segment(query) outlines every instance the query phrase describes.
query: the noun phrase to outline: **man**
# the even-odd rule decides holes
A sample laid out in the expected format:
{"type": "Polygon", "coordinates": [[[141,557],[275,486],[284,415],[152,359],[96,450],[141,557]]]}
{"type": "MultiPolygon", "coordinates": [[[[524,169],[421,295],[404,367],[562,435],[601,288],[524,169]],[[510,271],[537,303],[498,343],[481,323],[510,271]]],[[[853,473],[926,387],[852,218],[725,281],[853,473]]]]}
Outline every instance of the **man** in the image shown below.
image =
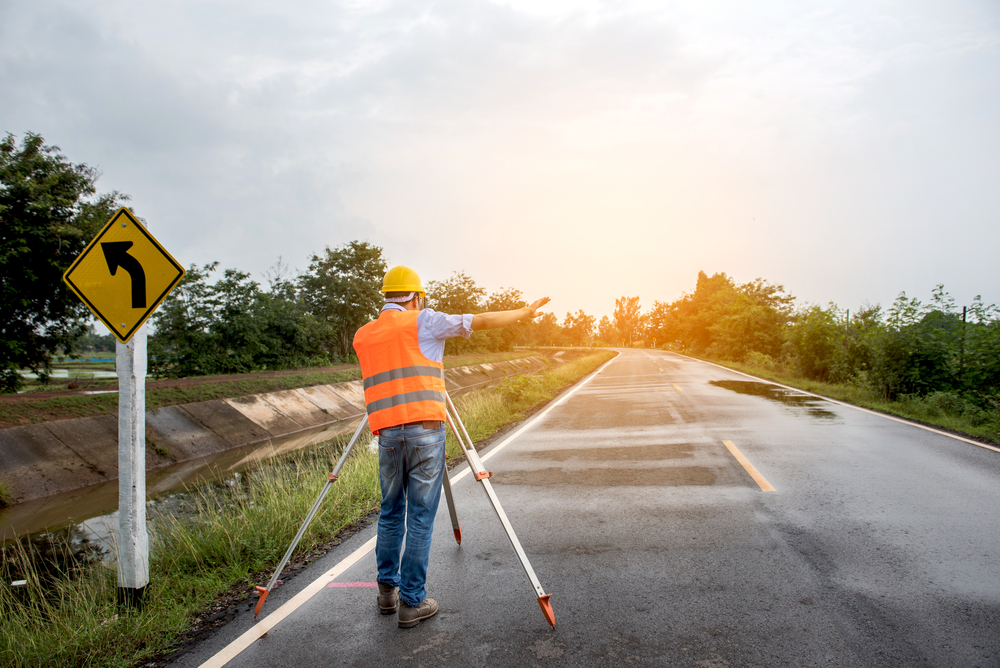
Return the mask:
{"type": "Polygon", "coordinates": [[[369,424],[379,443],[379,462],[382,497],[376,548],[379,593],[377,599],[381,614],[398,613],[398,627],[410,628],[437,613],[439,604],[426,596],[425,582],[434,522],[445,473],[445,385],[443,373],[443,357],[446,338],[461,336],[467,338],[476,330],[498,328],[539,315],[538,309],[550,301],[545,297],[522,309],[477,314],[449,315],[424,308],[424,293],[418,273],[402,264],[387,271],[382,288],[386,303],[378,319],[358,329],[353,344],[361,365],[369,424]],[[406,547],[401,556],[404,537],[406,547]]]}

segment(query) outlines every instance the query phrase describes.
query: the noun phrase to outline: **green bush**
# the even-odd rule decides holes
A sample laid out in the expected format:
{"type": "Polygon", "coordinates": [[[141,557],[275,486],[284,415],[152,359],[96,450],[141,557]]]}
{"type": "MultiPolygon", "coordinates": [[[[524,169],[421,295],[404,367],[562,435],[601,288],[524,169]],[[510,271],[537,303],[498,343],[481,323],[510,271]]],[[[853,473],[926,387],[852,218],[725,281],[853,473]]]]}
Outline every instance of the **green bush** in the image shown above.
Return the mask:
{"type": "Polygon", "coordinates": [[[961,395],[955,392],[938,391],[925,395],[906,395],[899,400],[917,415],[925,419],[953,419],[966,421],[975,426],[983,426],[993,424],[1000,424],[1000,413],[995,405],[985,407],[969,397],[961,395]]]}
{"type": "Polygon", "coordinates": [[[768,354],[755,351],[751,351],[744,358],[743,363],[756,368],[765,369],[771,371],[778,371],[781,367],[778,361],[773,358],[768,354]]]}
{"type": "Polygon", "coordinates": [[[793,362],[792,367],[797,374],[810,379],[825,380],[829,378],[838,345],[845,335],[845,324],[841,319],[837,307],[831,304],[828,309],[812,306],[798,313],[793,326],[787,330],[785,347],[786,353],[793,362]]]}
{"type": "Polygon", "coordinates": [[[539,375],[526,375],[507,378],[499,384],[496,391],[505,402],[512,405],[520,404],[544,393],[546,384],[546,377],[539,375]]]}

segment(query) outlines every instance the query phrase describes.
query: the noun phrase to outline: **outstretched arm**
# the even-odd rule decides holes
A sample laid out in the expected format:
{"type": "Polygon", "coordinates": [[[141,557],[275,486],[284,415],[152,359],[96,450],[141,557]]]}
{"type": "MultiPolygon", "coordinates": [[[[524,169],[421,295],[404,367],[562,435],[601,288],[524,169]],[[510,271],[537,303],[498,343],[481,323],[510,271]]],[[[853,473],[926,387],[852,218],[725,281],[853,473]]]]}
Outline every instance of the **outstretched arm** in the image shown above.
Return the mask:
{"type": "Polygon", "coordinates": [[[523,319],[530,319],[540,315],[539,309],[551,300],[547,297],[543,297],[530,305],[520,309],[474,314],[472,322],[472,329],[476,331],[486,329],[500,328],[517,322],[523,319]]]}

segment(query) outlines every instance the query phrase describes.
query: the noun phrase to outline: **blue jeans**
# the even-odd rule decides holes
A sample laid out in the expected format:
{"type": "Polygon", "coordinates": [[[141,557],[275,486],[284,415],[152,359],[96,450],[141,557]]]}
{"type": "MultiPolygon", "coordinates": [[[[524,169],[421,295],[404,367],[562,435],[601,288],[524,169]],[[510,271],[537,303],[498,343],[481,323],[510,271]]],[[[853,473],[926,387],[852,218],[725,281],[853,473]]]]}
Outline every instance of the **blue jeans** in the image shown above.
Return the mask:
{"type": "Polygon", "coordinates": [[[379,430],[379,462],[382,499],[377,535],[376,554],[379,582],[399,587],[401,599],[416,608],[426,596],[425,583],[435,517],[440,500],[445,468],[445,428],[427,429],[420,425],[405,425],[379,430]],[[405,550],[400,557],[405,535],[405,550]]]}

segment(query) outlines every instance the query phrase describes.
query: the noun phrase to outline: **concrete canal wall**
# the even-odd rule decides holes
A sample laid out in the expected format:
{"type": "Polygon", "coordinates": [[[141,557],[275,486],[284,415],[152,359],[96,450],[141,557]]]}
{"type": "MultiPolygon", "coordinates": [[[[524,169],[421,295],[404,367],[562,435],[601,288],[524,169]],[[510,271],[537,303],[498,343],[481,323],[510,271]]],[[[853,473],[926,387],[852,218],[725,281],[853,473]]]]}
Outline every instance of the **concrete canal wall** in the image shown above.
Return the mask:
{"type": "MultiPolygon", "coordinates": [[[[232,469],[254,459],[272,456],[318,443],[355,429],[365,410],[361,380],[235,398],[185,404],[146,411],[147,487],[150,495],[171,489],[195,476],[206,458],[232,452],[231,456],[218,459],[220,470],[232,469]]],[[[96,417],[59,421],[0,430],[0,480],[7,485],[16,504],[118,480],[117,414],[96,417]]],[[[535,370],[547,365],[541,356],[456,368],[445,370],[448,392],[457,393],[509,376],[535,370]]]]}

